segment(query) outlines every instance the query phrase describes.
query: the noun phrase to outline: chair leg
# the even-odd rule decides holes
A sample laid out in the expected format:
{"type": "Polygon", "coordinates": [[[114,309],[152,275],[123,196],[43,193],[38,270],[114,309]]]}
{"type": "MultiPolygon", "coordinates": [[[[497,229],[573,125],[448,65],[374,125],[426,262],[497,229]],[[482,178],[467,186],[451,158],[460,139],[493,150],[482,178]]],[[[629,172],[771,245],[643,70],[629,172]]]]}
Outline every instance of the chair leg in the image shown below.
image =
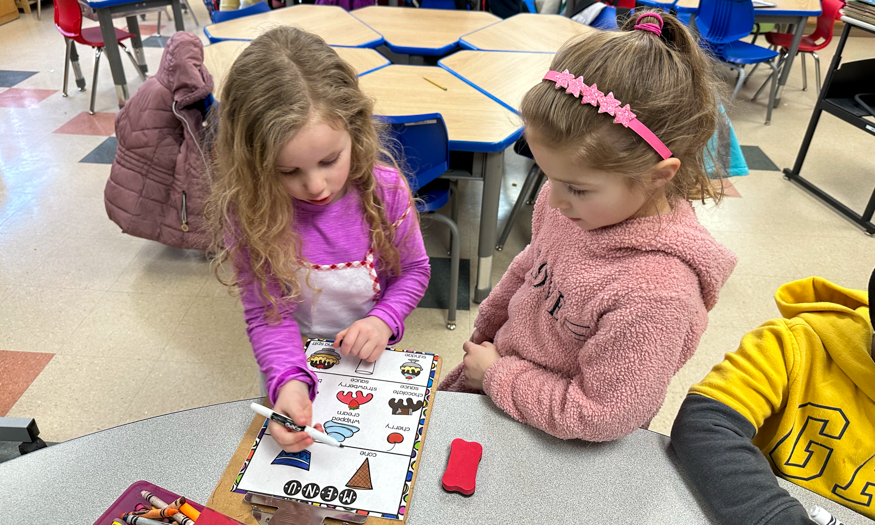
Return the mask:
{"type": "Polygon", "coordinates": [[[807,92],[807,76],[806,57],[806,53],[799,53],[800,57],[802,74],[803,86],[802,90],[807,92]]]}
{"type": "Polygon", "coordinates": [[[95,48],[94,65],[93,77],[92,86],[92,92],[90,105],[89,114],[93,115],[94,113],[96,99],[97,89],[96,90],[97,84],[96,83],[98,78],[99,66],[100,58],[103,52],[103,47],[95,48]]]}
{"type": "Polygon", "coordinates": [[[816,53],[812,52],[813,59],[815,64],[816,82],[816,91],[819,97],[821,86],[821,77],[819,57],[816,53]]]}
{"type": "Polygon", "coordinates": [[[68,80],[70,65],[70,57],[72,41],[71,39],[65,37],[65,64],[63,82],[62,96],[67,98],[68,94],[67,90],[68,84],[68,80]]]}
{"type": "Polygon", "coordinates": [[[141,80],[145,82],[147,78],[140,67],[140,65],[130,49],[126,46],[119,42],[119,46],[125,53],[129,58],[133,64],[134,68],[137,72],[141,79],[141,80]]]}
{"type": "Polygon", "coordinates": [[[544,172],[539,169],[537,178],[531,192],[526,201],[526,205],[534,205],[536,201],[538,194],[539,190],[541,186],[545,176],[544,172]]]}
{"type": "Polygon", "coordinates": [[[752,45],[755,45],[757,39],[760,34],[760,29],[761,27],[759,23],[755,23],[754,26],[754,36],[751,42],[752,45]]]}
{"type": "Polygon", "coordinates": [[[766,118],[765,125],[770,125],[771,115],[774,105],[777,92],[777,87],[779,75],[779,71],[778,67],[771,62],[767,62],[773,70],[772,77],[772,83],[768,105],[766,118]]]}
{"type": "Polygon", "coordinates": [[[160,44],[161,42],[161,23],[162,11],[158,11],[157,18],[157,28],[156,35],[158,38],[160,44]]]}
{"type": "MultiPolygon", "coordinates": [[[[449,185],[450,189],[451,220],[458,225],[458,180],[451,180],[449,185]]],[[[452,255],[453,234],[451,229],[449,243],[450,248],[447,252],[448,255],[452,255]]]]}
{"type": "Polygon", "coordinates": [[[450,219],[438,213],[429,213],[421,217],[443,223],[451,230],[453,241],[451,247],[451,269],[449,299],[447,327],[450,330],[454,330],[456,326],[456,316],[458,296],[459,269],[460,249],[460,236],[457,224],[450,219]]]}
{"type": "Polygon", "coordinates": [[[757,69],[760,64],[761,63],[756,63],[749,73],[748,71],[746,78],[744,80],[743,84],[746,84],[753,74],[757,69]]]}
{"type": "Polygon", "coordinates": [[[751,101],[756,101],[756,100],[764,88],[769,83],[772,78],[772,75],[775,73],[770,73],[770,74],[760,87],[755,94],[751,99],[751,101]]]}
{"type": "Polygon", "coordinates": [[[515,202],[497,242],[495,249],[501,252],[507,239],[519,212],[531,193],[535,182],[538,178],[540,170],[537,164],[534,164],[528,173],[518,197],[515,202]]]}
{"type": "Polygon", "coordinates": [[[739,73],[739,77],[729,102],[731,104],[736,97],[747,76],[742,66],[735,66],[739,73]]]}
{"type": "Polygon", "coordinates": [[[198,26],[199,28],[199,24],[197,19],[193,11],[186,0],[182,0],[182,5],[186,8],[188,13],[192,18],[197,28],[198,26]]]}
{"type": "MultiPolygon", "coordinates": [[[[773,70],[776,69],[779,73],[782,68],[784,63],[784,59],[788,57],[788,53],[785,53],[779,56],[778,62],[776,67],[769,62],[770,66],[773,70]]],[[[771,73],[769,77],[765,80],[763,84],[758,90],[752,98],[751,101],[755,101],[763,89],[768,83],[772,79],[771,75],[774,73],[771,73]]]]}
{"type": "Polygon", "coordinates": [[[79,57],[75,43],[71,38],[70,43],[70,62],[74,75],[78,91],[84,91],[86,88],[86,82],[81,70],[79,63],[79,57]]]}

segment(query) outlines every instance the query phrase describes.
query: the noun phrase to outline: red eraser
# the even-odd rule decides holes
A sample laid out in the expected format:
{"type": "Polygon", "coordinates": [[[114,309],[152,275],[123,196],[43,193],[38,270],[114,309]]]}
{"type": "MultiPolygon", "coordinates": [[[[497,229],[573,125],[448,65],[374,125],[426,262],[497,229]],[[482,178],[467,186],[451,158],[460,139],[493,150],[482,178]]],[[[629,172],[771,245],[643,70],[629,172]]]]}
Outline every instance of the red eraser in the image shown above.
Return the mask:
{"type": "Polygon", "coordinates": [[[476,486],[476,477],[478,466],[482,456],[482,446],[476,442],[470,442],[460,439],[454,439],[451,444],[451,450],[447,466],[442,479],[442,485],[445,491],[456,492],[469,496],[474,493],[476,486]]]}

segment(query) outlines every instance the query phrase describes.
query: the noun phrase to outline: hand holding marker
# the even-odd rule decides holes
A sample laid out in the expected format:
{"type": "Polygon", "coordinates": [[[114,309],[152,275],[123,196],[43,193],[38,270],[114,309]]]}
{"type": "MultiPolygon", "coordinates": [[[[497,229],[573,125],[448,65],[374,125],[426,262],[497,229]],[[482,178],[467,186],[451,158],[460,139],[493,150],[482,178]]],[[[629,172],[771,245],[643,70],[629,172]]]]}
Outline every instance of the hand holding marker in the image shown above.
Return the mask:
{"type": "Polygon", "coordinates": [[[336,447],[344,447],[338,441],[324,433],[308,426],[304,427],[297,425],[289,418],[257,403],[252,403],[250,406],[252,410],[266,418],[297,432],[304,432],[316,441],[336,447]]]}

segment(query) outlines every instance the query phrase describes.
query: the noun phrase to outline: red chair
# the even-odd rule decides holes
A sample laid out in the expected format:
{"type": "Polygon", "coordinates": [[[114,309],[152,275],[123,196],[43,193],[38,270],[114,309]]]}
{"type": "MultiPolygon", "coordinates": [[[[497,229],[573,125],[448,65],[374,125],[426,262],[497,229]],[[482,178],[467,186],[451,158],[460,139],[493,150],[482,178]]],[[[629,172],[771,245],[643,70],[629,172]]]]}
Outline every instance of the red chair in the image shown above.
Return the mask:
{"type": "MultiPolygon", "coordinates": [[[[833,36],[834,22],[842,16],[839,11],[845,4],[844,0],[822,0],[821,4],[822,12],[817,21],[816,29],[812,34],[802,37],[798,50],[801,62],[803,81],[803,91],[807,91],[807,74],[805,53],[810,53],[815,60],[816,86],[819,95],[821,83],[821,78],[819,58],[816,52],[828,46],[833,36]]],[[[781,49],[782,59],[786,57],[794,36],[792,33],[781,33],[773,32],[765,34],[766,39],[770,45],[781,49]]],[[[762,86],[757,94],[761,91],[762,86]]]]}
{"type": "MultiPolygon", "coordinates": [[[[72,62],[80,91],[85,89],[85,83],[80,71],[77,57],[71,58],[74,42],[89,46],[95,49],[94,67],[91,98],[89,114],[94,114],[97,81],[99,68],[99,61],[104,49],[104,43],[100,28],[96,27],[82,29],[82,22],[83,18],[80,6],[77,0],[53,0],[54,8],[54,23],[59,32],[65,37],[66,51],[64,77],[63,96],[67,97],[67,90],[69,67],[72,62]]],[[[134,34],[115,28],[115,34],[118,44],[132,61],[135,69],[145,82],[146,78],[142,72],[137,61],[129,49],[122,44],[122,40],[133,38],[134,34]]]]}

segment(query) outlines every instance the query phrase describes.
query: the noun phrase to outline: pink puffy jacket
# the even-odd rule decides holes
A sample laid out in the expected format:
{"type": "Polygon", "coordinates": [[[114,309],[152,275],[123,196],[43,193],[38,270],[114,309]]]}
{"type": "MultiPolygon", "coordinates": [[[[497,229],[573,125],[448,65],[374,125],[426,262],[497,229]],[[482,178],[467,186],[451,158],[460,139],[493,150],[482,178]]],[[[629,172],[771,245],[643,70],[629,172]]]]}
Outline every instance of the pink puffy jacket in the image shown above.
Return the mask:
{"type": "Polygon", "coordinates": [[[128,234],[160,242],[173,247],[205,250],[209,244],[202,217],[202,208],[209,191],[205,166],[206,158],[200,138],[203,119],[203,112],[197,106],[212,93],[213,79],[203,64],[204,53],[201,41],[192,33],[176,32],[169,41],[164,51],[158,73],[143,84],[116,117],[115,128],[118,141],[118,149],[105,190],[105,205],[108,216],[128,234]]]}

